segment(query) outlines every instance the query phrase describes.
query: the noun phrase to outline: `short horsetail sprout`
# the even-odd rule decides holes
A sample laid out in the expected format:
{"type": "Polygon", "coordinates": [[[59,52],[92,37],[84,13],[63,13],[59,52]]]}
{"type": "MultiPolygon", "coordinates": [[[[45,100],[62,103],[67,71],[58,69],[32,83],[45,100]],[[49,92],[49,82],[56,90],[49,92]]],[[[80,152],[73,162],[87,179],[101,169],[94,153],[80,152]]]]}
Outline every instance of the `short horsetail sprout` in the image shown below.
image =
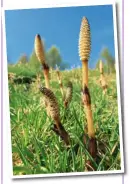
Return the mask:
{"type": "Polygon", "coordinates": [[[37,57],[43,68],[43,71],[45,79],[45,84],[47,88],[50,88],[49,81],[49,66],[46,64],[45,59],[45,53],[43,44],[41,38],[39,34],[38,33],[35,37],[35,45],[34,43],[35,47],[35,52],[37,57]]]}
{"type": "Polygon", "coordinates": [[[103,65],[102,60],[100,60],[99,65],[100,74],[101,74],[105,73],[103,71],[103,65]]]}
{"type": "Polygon", "coordinates": [[[100,60],[99,66],[100,74],[100,83],[103,90],[103,94],[105,94],[107,91],[107,87],[108,87],[104,76],[103,65],[102,61],[100,60]]]}
{"type": "Polygon", "coordinates": [[[83,84],[83,88],[85,84],[86,85],[88,86],[88,60],[90,55],[91,47],[91,42],[90,27],[87,19],[85,18],[87,17],[83,17],[80,30],[79,41],[79,53],[80,59],[82,62],[82,68],[83,84]]]}
{"type": "Polygon", "coordinates": [[[70,139],[68,134],[64,128],[61,123],[60,116],[60,112],[58,103],[56,98],[53,92],[49,89],[45,87],[40,87],[40,90],[44,96],[47,102],[49,111],[49,114],[54,122],[56,123],[54,123],[54,127],[53,129],[57,135],[58,135],[63,139],[67,146],[68,145],[70,144],[70,139]]]}
{"type": "Polygon", "coordinates": [[[72,82],[69,81],[67,85],[66,94],[65,93],[64,105],[66,109],[70,103],[72,98],[73,88],[72,82]]]}
{"type": "Polygon", "coordinates": [[[56,69],[57,77],[59,82],[61,93],[64,100],[64,91],[61,77],[61,74],[58,68],[56,69]]]}

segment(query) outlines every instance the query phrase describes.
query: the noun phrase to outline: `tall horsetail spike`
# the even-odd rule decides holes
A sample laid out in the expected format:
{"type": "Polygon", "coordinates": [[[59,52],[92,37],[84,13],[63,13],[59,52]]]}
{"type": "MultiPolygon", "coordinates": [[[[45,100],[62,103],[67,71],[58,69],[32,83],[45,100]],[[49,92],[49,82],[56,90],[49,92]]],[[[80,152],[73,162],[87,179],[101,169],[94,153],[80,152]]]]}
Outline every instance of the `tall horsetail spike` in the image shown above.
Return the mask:
{"type": "Polygon", "coordinates": [[[47,102],[49,110],[50,115],[53,120],[59,120],[60,118],[59,106],[56,98],[53,92],[49,89],[45,87],[41,86],[39,88],[41,92],[42,92],[47,102]]]}
{"type": "Polygon", "coordinates": [[[88,61],[90,55],[91,47],[91,39],[90,30],[90,26],[87,18],[85,17],[83,17],[82,20],[80,29],[79,42],[79,52],[80,60],[82,61],[86,60],[85,61],[87,60],[88,61]]]}
{"type": "Polygon", "coordinates": [[[38,33],[35,37],[35,44],[34,42],[35,52],[38,59],[41,63],[43,65],[45,65],[45,55],[44,46],[42,42],[41,37],[38,33]]]}

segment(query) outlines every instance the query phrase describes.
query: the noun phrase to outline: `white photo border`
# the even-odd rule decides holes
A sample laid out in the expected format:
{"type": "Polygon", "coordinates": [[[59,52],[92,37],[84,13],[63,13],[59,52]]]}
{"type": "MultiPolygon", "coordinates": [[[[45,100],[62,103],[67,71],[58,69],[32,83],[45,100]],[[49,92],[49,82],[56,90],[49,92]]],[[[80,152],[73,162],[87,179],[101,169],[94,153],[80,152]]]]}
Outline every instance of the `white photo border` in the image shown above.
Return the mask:
{"type": "MultiPolygon", "coordinates": [[[[113,18],[114,36],[114,46],[115,50],[116,66],[116,78],[118,98],[118,111],[119,125],[120,143],[121,164],[121,170],[105,171],[96,171],[82,172],[64,173],[45,174],[23,175],[13,175],[13,171],[12,152],[12,145],[8,145],[10,146],[10,152],[11,154],[9,156],[12,164],[11,165],[11,175],[12,179],[27,178],[37,178],[46,177],[46,178],[50,177],[69,176],[89,175],[114,174],[123,174],[124,172],[124,163],[123,144],[122,120],[121,107],[121,97],[120,78],[119,69],[118,50],[117,32],[116,7],[116,3],[112,1],[111,3],[106,1],[103,3],[101,2],[100,4],[100,0],[99,0],[98,4],[97,1],[95,0],[93,4],[90,3],[90,0],[89,2],[81,3],[69,3],[63,4],[63,2],[60,6],[60,3],[56,4],[52,4],[42,5],[45,7],[31,7],[33,8],[27,7],[23,7],[21,8],[17,7],[13,8],[11,7],[3,8],[2,13],[3,34],[4,54],[4,59],[6,62],[7,65],[7,58],[6,43],[5,18],[5,10],[27,9],[31,9],[57,8],[57,7],[61,8],[66,7],[89,6],[108,5],[112,5],[113,9],[113,18]]],[[[10,132],[10,137],[11,139],[10,122],[10,112],[8,112],[9,119],[8,126],[8,132],[10,132]]],[[[9,71],[6,71],[6,75],[8,72],[9,71]]],[[[8,79],[7,82],[8,84],[8,79]]]]}

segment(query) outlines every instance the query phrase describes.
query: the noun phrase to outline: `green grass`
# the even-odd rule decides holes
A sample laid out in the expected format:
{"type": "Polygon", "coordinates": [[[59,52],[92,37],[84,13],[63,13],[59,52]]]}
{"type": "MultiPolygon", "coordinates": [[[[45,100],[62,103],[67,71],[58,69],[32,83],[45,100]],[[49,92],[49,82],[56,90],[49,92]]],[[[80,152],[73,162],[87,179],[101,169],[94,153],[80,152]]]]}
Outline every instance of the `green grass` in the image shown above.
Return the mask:
{"type": "Polygon", "coordinates": [[[17,77],[25,76],[30,77],[36,77],[36,71],[31,68],[30,67],[28,63],[26,64],[23,65],[23,64],[8,65],[8,72],[10,73],[14,73],[16,76],[17,77]]]}
{"type": "MultiPolygon", "coordinates": [[[[69,79],[73,82],[73,98],[66,113],[64,108],[58,83],[54,73],[52,73],[51,86],[57,98],[60,108],[61,121],[71,138],[71,148],[68,150],[61,139],[52,131],[53,121],[47,116],[46,111],[43,105],[43,96],[37,88],[35,83],[31,84],[30,88],[27,92],[25,89],[25,85],[16,85],[9,82],[10,100],[11,131],[12,137],[13,167],[13,171],[14,175],[42,174],[53,173],[78,172],[85,172],[85,158],[92,160],[97,171],[116,170],[121,170],[120,159],[119,125],[118,116],[117,96],[115,74],[107,77],[109,84],[109,88],[106,96],[103,97],[102,90],[98,84],[99,74],[93,71],[89,73],[89,87],[91,96],[94,124],[96,131],[96,137],[98,141],[98,152],[99,156],[98,163],[94,162],[80,139],[83,133],[84,127],[86,123],[84,111],[81,101],[81,74],[80,70],[66,71],[62,72],[63,82],[64,86],[69,79]],[[78,142],[80,146],[77,155],[75,155],[74,147],[78,142]]],[[[43,84],[44,86],[44,79],[43,84]]]]}

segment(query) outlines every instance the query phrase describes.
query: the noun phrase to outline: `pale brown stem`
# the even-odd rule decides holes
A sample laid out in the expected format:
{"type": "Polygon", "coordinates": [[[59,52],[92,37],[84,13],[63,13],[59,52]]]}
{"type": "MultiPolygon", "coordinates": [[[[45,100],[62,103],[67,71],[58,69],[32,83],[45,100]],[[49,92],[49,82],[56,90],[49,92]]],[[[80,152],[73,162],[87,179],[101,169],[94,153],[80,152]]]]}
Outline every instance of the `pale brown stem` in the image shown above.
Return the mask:
{"type": "Polygon", "coordinates": [[[43,72],[45,80],[45,84],[46,88],[50,88],[49,77],[49,69],[43,69],[43,72]]]}
{"type": "MultiPolygon", "coordinates": [[[[87,85],[85,85],[83,89],[83,94],[82,99],[84,104],[84,108],[86,116],[87,122],[87,126],[85,126],[85,130],[84,143],[86,146],[86,131],[88,134],[89,139],[88,142],[88,150],[91,156],[95,159],[96,159],[97,151],[97,144],[95,136],[95,132],[93,120],[92,114],[91,103],[91,99],[89,91],[87,85]]],[[[86,166],[88,169],[89,170],[91,169],[87,167],[87,165],[86,166]]]]}
{"type": "Polygon", "coordinates": [[[103,72],[103,68],[100,68],[100,73],[101,75],[105,72],[103,72]]]}
{"type": "MultiPolygon", "coordinates": [[[[49,68],[45,63],[43,66],[43,72],[45,80],[45,87],[49,89],[50,89],[49,75],[49,68]]],[[[45,98],[44,97],[45,105],[45,106],[47,110],[47,115],[49,116],[50,115],[50,111],[49,110],[48,105],[45,98]]]]}
{"type": "Polygon", "coordinates": [[[86,132],[88,132],[88,136],[91,138],[95,138],[95,133],[93,119],[92,111],[91,106],[91,99],[89,91],[87,86],[84,86],[83,93],[83,100],[85,112],[88,125],[87,127],[87,131],[86,131],[86,127],[85,129],[85,133],[86,132]]]}
{"type": "Polygon", "coordinates": [[[83,84],[83,89],[85,85],[88,86],[88,61],[87,60],[85,61],[86,60],[82,61],[82,74],[83,82],[82,80],[83,84]]]}
{"type": "Polygon", "coordinates": [[[103,65],[101,61],[100,60],[99,71],[100,69],[100,74],[103,74],[104,73],[103,69],[103,65]]]}
{"type": "Polygon", "coordinates": [[[88,135],[90,138],[94,138],[95,137],[95,133],[93,120],[92,115],[91,105],[87,106],[85,106],[85,111],[88,124],[88,135]]]}
{"type": "Polygon", "coordinates": [[[60,73],[61,72],[57,71],[57,77],[59,82],[61,93],[64,100],[64,93],[63,86],[60,73]]]}
{"type": "Polygon", "coordinates": [[[82,61],[82,68],[83,84],[83,89],[85,90],[84,93],[84,98],[86,102],[85,104],[84,102],[84,106],[87,120],[88,124],[88,133],[89,137],[95,137],[95,133],[94,129],[93,120],[91,107],[91,103],[87,102],[87,100],[89,101],[91,100],[87,98],[90,98],[90,94],[86,94],[89,93],[87,87],[88,89],[88,61],[86,60],[87,61],[82,61]],[[87,88],[87,92],[86,90],[87,88]]]}

